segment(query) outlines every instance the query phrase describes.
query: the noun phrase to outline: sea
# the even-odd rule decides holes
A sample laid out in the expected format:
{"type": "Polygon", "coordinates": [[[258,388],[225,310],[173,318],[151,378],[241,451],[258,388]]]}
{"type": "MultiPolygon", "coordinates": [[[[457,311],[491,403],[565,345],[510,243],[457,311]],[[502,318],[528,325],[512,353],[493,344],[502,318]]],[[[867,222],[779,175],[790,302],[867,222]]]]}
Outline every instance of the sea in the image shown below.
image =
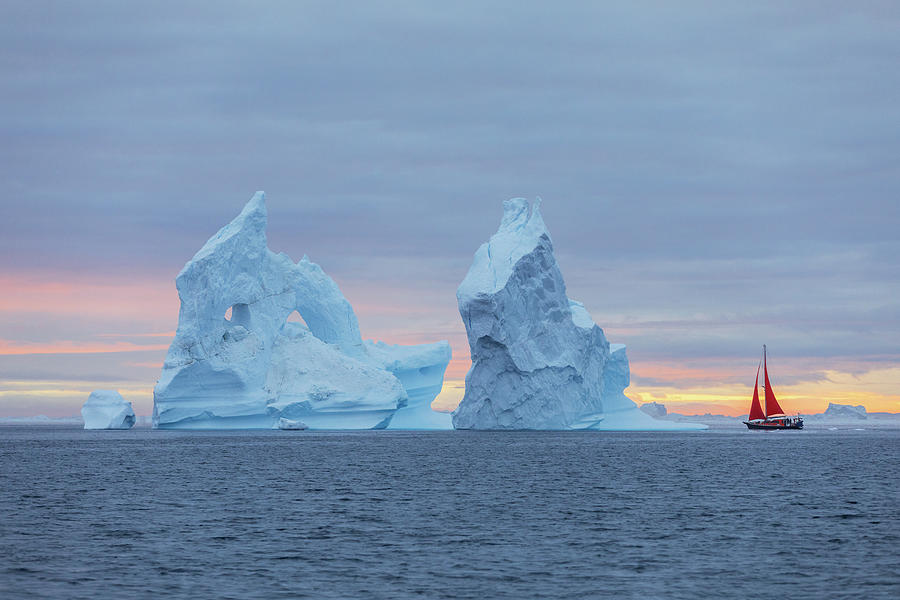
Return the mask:
{"type": "Polygon", "coordinates": [[[713,431],[681,433],[543,432],[451,432],[169,431],[84,431],[73,427],[0,427],[0,596],[4,598],[472,598],[793,598],[900,598],[900,430],[713,431]]]}

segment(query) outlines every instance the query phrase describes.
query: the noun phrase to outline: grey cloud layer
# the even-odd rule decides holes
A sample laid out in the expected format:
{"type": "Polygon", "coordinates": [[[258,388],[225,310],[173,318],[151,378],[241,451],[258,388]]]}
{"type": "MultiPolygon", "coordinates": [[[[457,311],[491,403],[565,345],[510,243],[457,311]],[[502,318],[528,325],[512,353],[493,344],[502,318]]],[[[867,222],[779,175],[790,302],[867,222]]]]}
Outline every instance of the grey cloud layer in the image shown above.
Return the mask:
{"type": "Polygon", "coordinates": [[[847,351],[896,352],[900,209],[900,9],[893,3],[732,3],[568,4],[551,8],[545,3],[359,3],[155,3],[141,7],[117,2],[63,5],[26,2],[0,8],[0,174],[7,185],[0,228],[0,269],[126,274],[136,269],[173,274],[216,228],[230,219],[256,188],[269,192],[271,247],[298,258],[306,252],[340,280],[382,281],[418,298],[449,297],[431,319],[437,329],[454,320],[452,297],[477,247],[496,227],[502,198],[544,195],[546,216],[573,296],[584,300],[597,317],[647,321],[698,316],[714,321],[820,315],[818,327],[732,328],[692,334],[681,343],[652,328],[628,341],[639,352],[735,352],[777,332],[796,354],[843,344],[847,351]],[[877,315],[879,327],[859,326],[877,315]]]}

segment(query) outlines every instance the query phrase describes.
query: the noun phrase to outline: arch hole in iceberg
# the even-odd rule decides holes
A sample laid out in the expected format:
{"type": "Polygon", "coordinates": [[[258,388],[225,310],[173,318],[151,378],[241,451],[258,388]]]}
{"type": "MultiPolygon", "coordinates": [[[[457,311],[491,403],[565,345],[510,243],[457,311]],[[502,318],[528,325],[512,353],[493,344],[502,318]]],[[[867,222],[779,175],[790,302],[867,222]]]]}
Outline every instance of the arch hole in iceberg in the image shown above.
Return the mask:
{"type": "Polygon", "coordinates": [[[309,329],[308,325],[306,322],[296,309],[287,317],[287,323],[300,323],[304,328],[309,329]]]}
{"type": "Polygon", "coordinates": [[[241,325],[249,330],[251,318],[249,306],[243,303],[236,303],[225,311],[225,320],[234,325],[241,325]]]}

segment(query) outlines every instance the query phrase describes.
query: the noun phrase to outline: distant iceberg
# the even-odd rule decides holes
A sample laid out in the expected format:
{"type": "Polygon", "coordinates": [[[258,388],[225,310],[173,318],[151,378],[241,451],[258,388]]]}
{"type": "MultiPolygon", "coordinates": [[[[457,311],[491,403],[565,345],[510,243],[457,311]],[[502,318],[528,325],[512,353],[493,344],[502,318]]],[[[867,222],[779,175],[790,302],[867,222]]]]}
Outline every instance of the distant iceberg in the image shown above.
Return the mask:
{"type": "Polygon", "coordinates": [[[662,418],[667,416],[668,412],[665,405],[657,402],[648,402],[640,405],[639,409],[654,418],[662,418]]]}
{"type": "Polygon", "coordinates": [[[284,430],[305,430],[309,428],[304,422],[287,419],[282,417],[278,419],[276,424],[273,428],[284,430]]]}
{"type": "Polygon", "coordinates": [[[127,430],[134,426],[136,419],[131,402],[127,401],[115,390],[96,390],[91,393],[81,409],[82,416],[84,423],[84,429],[110,429],[127,430]]]}
{"type": "Polygon", "coordinates": [[[656,420],[640,410],[623,392],[630,382],[629,364],[623,344],[610,344],[581,302],[568,299],[563,279],[555,259],[550,235],[543,221],[537,200],[531,209],[524,198],[505,201],[500,228],[476,253],[473,263],[457,292],[459,310],[466,329],[473,363],[467,375],[464,397],[452,417],[456,429],[610,430],[705,429],[704,425],[656,420]]]}
{"type": "Polygon", "coordinates": [[[44,415],[36,415],[32,416],[6,417],[0,417],[0,425],[83,425],[84,421],[83,416],[51,417],[44,415]]]}
{"type": "Polygon", "coordinates": [[[312,429],[450,429],[450,414],[432,412],[430,404],[442,387],[444,372],[452,354],[446,341],[416,346],[396,346],[362,341],[356,315],[335,282],[321,268],[304,257],[296,264],[286,255],[269,251],[266,238],[267,216],[264,193],[258,192],[233,221],[216,233],[185,266],[175,281],[181,301],[178,328],[154,391],[153,427],[204,429],[277,427],[281,420],[300,422],[312,429]],[[295,310],[304,322],[287,320],[295,310]]]}
{"type": "Polygon", "coordinates": [[[822,416],[825,420],[867,420],[868,416],[866,409],[863,405],[847,405],[834,403],[830,403],[822,416]]]}

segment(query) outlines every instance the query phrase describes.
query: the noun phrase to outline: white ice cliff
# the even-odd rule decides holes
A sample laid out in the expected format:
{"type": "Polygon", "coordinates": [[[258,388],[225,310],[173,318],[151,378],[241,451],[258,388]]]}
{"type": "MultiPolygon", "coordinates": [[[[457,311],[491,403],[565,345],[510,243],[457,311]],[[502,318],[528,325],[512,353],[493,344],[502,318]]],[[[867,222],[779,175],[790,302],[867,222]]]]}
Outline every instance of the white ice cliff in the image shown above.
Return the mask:
{"type": "Polygon", "coordinates": [[[460,429],[526,429],[549,430],[573,429],[616,430],[699,429],[706,426],[655,420],[640,410],[623,392],[630,382],[629,364],[623,344],[610,344],[582,304],[568,298],[561,273],[554,257],[551,239],[540,214],[539,199],[531,209],[524,198],[504,201],[504,214],[498,231],[476,251],[474,261],[457,292],[459,310],[467,332],[472,364],[466,377],[465,395],[453,415],[453,425],[460,429]]]}
{"type": "Polygon", "coordinates": [[[430,404],[442,387],[444,373],[451,353],[447,341],[408,347],[362,341],[356,315],[334,281],[306,257],[294,264],[286,254],[275,254],[267,248],[265,195],[259,191],[247,204],[240,215],[214,235],[186,265],[175,280],[181,303],[178,327],[154,391],[153,426],[160,428],[273,428],[284,420],[301,422],[311,429],[366,429],[370,428],[451,429],[450,414],[432,412],[430,404]],[[286,320],[296,310],[304,322],[286,320]]]}
{"type": "Polygon", "coordinates": [[[84,429],[130,429],[135,423],[136,418],[130,401],[126,401],[116,390],[94,390],[82,407],[81,412],[84,423],[84,429]]]}

